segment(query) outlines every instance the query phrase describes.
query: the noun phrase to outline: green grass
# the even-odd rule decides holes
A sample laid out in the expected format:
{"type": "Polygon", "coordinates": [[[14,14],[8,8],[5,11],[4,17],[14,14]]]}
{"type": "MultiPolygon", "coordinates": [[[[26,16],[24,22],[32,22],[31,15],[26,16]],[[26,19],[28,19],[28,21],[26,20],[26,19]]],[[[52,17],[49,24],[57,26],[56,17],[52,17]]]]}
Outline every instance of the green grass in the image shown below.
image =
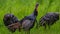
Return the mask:
{"type": "MultiPolygon", "coordinates": [[[[12,14],[14,14],[20,21],[24,16],[31,15],[29,14],[33,13],[36,2],[38,2],[39,3],[38,12],[37,20],[39,21],[39,18],[46,14],[46,13],[51,12],[60,12],[60,0],[0,0],[0,34],[11,34],[13,33],[9,32],[9,30],[5,27],[3,22],[3,18],[5,14],[10,13],[10,10],[12,14]]],[[[45,30],[43,29],[45,28],[41,27],[38,29],[37,30],[34,26],[33,30],[32,28],[30,32],[32,33],[30,34],[60,34],[60,20],[58,21],[53,25],[52,25],[50,29],[45,30]]],[[[18,32],[18,30],[14,33],[12,34],[24,34],[24,31],[18,32]]]]}

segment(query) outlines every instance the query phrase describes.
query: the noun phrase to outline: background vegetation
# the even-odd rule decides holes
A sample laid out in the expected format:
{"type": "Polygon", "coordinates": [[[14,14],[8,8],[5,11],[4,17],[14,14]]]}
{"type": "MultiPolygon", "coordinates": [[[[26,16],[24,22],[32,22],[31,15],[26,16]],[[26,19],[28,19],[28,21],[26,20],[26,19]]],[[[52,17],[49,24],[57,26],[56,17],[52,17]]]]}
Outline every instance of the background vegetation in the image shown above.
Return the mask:
{"type": "MultiPolygon", "coordinates": [[[[4,26],[3,19],[4,15],[8,13],[12,13],[13,14],[20,20],[25,16],[30,15],[32,13],[33,13],[35,6],[36,2],[38,2],[39,3],[38,12],[37,20],[39,21],[39,18],[46,14],[46,13],[51,12],[60,12],[60,0],[0,0],[0,34],[24,34],[24,31],[18,32],[18,30],[14,33],[9,32],[9,30],[4,26]]],[[[32,28],[30,32],[32,33],[30,34],[60,34],[60,20],[58,21],[53,25],[52,25],[50,29],[46,28],[48,29],[46,30],[45,31],[43,27],[41,27],[38,29],[37,30],[34,26],[33,30],[32,28]]]]}

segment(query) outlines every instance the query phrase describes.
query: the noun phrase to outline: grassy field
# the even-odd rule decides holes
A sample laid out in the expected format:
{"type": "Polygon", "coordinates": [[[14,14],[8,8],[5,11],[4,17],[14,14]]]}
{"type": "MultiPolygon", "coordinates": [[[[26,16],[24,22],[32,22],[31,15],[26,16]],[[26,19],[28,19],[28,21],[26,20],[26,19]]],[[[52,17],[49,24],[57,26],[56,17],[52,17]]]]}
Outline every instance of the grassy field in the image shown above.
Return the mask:
{"type": "MultiPolygon", "coordinates": [[[[37,20],[39,21],[39,18],[46,14],[46,13],[51,12],[60,12],[60,0],[0,0],[0,34],[24,34],[24,31],[18,32],[18,31],[17,29],[15,33],[8,32],[10,31],[4,26],[3,19],[4,15],[8,13],[10,13],[14,14],[20,21],[24,16],[31,15],[29,14],[33,13],[36,2],[38,2],[39,3],[38,12],[37,20]],[[10,12],[10,11],[11,11],[12,12],[10,12]]],[[[43,27],[41,27],[38,29],[37,30],[34,26],[33,30],[32,28],[30,32],[32,33],[30,34],[60,34],[60,20],[58,21],[53,25],[52,25],[50,29],[46,28],[48,29],[46,30],[45,31],[43,27]]]]}

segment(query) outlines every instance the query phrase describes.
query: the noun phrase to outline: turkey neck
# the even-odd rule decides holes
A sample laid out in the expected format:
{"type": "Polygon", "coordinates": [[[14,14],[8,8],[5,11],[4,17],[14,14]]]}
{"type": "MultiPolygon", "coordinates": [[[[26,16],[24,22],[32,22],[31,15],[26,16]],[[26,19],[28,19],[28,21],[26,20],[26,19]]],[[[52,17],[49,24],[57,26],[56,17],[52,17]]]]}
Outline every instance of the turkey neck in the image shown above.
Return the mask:
{"type": "Polygon", "coordinates": [[[38,7],[39,4],[37,3],[34,10],[34,16],[37,16],[38,14],[38,9],[37,11],[38,7]]]}

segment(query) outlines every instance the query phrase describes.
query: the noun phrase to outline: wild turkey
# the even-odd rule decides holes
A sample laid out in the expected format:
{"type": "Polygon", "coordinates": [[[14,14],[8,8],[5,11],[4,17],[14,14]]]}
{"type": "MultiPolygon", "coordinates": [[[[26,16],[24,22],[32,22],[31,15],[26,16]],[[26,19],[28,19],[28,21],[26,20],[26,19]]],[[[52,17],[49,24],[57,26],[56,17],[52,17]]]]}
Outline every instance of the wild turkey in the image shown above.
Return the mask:
{"type": "Polygon", "coordinates": [[[15,32],[16,28],[15,30],[13,30],[7,27],[10,25],[14,23],[17,23],[18,21],[17,17],[16,17],[12,14],[5,14],[3,20],[4,24],[11,32],[15,32]]]}
{"type": "Polygon", "coordinates": [[[33,28],[34,24],[35,20],[36,22],[36,18],[38,14],[38,13],[37,9],[39,4],[37,3],[35,7],[34,11],[31,15],[27,16],[24,17],[20,22],[22,25],[22,27],[24,31],[28,31],[28,33],[26,34],[30,34],[30,29],[33,28]]]}
{"type": "Polygon", "coordinates": [[[52,12],[48,13],[42,17],[40,18],[39,25],[41,26],[45,26],[45,29],[47,24],[50,29],[50,26],[54,24],[55,22],[59,20],[59,13],[55,13],[52,12]]]}

